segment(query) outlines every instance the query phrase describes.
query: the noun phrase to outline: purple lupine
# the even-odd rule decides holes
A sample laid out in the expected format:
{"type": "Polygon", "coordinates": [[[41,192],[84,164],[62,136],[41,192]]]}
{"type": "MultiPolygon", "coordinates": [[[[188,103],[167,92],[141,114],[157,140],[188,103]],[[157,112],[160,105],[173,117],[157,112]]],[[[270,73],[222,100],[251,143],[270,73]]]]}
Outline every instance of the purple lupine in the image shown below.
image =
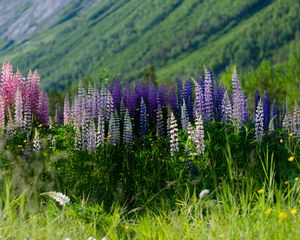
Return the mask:
{"type": "Polygon", "coordinates": [[[229,92],[225,91],[222,102],[221,111],[221,120],[227,122],[233,119],[232,113],[232,109],[231,102],[229,98],[228,93],[229,92]]]}
{"type": "Polygon", "coordinates": [[[204,138],[204,128],[203,124],[202,115],[200,114],[196,116],[195,125],[195,130],[194,141],[196,149],[199,154],[204,154],[205,149],[204,138]]]}
{"type": "Polygon", "coordinates": [[[267,131],[269,125],[270,119],[270,110],[271,112],[270,106],[270,102],[268,94],[265,91],[264,93],[263,99],[263,103],[264,119],[264,131],[267,131]]]}
{"type": "Polygon", "coordinates": [[[188,114],[185,101],[184,99],[183,104],[181,108],[181,122],[182,128],[185,132],[186,130],[187,132],[188,126],[189,121],[188,114]]]}
{"type": "Polygon", "coordinates": [[[2,66],[1,86],[1,92],[4,102],[4,104],[5,108],[10,106],[13,104],[15,92],[15,87],[16,89],[15,83],[17,82],[13,81],[13,66],[7,61],[5,61],[2,66]]]}
{"type": "Polygon", "coordinates": [[[232,99],[233,105],[232,103],[233,116],[233,120],[235,124],[236,128],[240,128],[243,118],[244,114],[244,99],[241,88],[237,71],[235,66],[232,75],[232,99]]]}
{"type": "Polygon", "coordinates": [[[258,90],[256,90],[255,95],[255,109],[257,109],[258,104],[260,100],[260,96],[258,90]]]}
{"type": "Polygon", "coordinates": [[[32,74],[31,70],[28,75],[28,92],[30,103],[31,110],[34,115],[37,115],[38,113],[38,103],[40,92],[40,77],[36,70],[32,74]]]}
{"type": "Polygon", "coordinates": [[[157,132],[158,136],[163,136],[165,131],[164,128],[164,124],[163,113],[162,108],[159,102],[157,109],[156,116],[157,128],[157,132]]]}
{"type": "Polygon", "coordinates": [[[23,106],[22,93],[20,89],[18,88],[16,92],[15,99],[15,124],[17,128],[22,127],[23,125],[23,112],[24,114],[23,106]]]}
{"type": "Polygon", "coordinates": [[[141,98],[140,109],[139,127],[140,132],[140,136],[141,138],[146,134],[148,126],[147,119],[147,111],[146,106],[144,102],[143,98],[141,98]]]}
{"type": "Polygon", "coordinates": [[[255,140],[256,142],[260,142],[262,139],[263,134],[264,130],[264,115],[262,103],[262,100],[260,100],[257,107],[255,117],[255,140]]]}
{"type": "Polygon", "coordinates": [[[91,83],[89,83],[87,94],[86,105],[87,115],[88,113],[89,118],[95,118],[96,114],[95,109],[96,111],[96,97],[95,93],[96,91],[93,87],[91,83]]]}
{"type": "Polygon", "coordinates": [[[221,114],[222,108],[223,98],[226,91],[227,91],[225,86],[222,84],[218,86],[217,87],[215,98],[216,108],[216,116],[219,118],[221,118],[221,114]]]}
{"type": "Polygon", "coordinates": [[[115,145],[119,144],[120,140],[120,127],[119,120],[117,112],[115,112],[115,114],[112,113],[110,118],[109,125],[108,137],[107,138],[109,144],[115,145]]]}
{"type": "MultiPolygon", "coordinates": [[[[39,99],[38,104],[38,117],[39,123],[44,124],[46,126],[50,125],[49,124],[49,118],[48,105],[49,105],[48,101],[48,97],[46,93],[47,92],[40,91],[39,99]]],[[[63,118],[62,114],[60,114],[59,124],[63,122],[62,118],[63,118]]]]}
{"type": "Polygon", "coordinates": [[[300,109],[296,101],[295,102],[294,106],[293,119],[293,133],[295,136],[299,136],[300,134],[300,109]]]}
{"type": "Polygon", "coordinates": [[[171,156],[174,156],[174,153],[179,151],[179,147],[178,132],[178,127],[176,119],[173,113],[172,111],[168,120],[169,124],[168,131],[170,138],[170,152],[171,156]]]}
{"type": "Polygon", "coordinates": [[[177,110],[177,101],[176,92],[174,88],[172,87],[174,86],[170,86],[166,88],[166,93],[167,103],[171,110],[171,111],[175,113],[177,110]]]}
{"type": "Polygon", "coordinates": [[[96,129],[94,119],[90,118],[88,122],[88,128],[86,132],[86,138],[87,144],[86,148],[88,152],[91,152],[95,150],[96,148],[97,143],[96,140],[96,129]]]}
{"type": "Polygon", "coordinates": [[[212,74],[208,71],[206,67],[204,67],[205,73],[205,80],[204,90],[204,94],[203,115],[205,120],[212,120],[214,117],[214,108],[213,110],[214,104],[214,98],[213,87],[212,74]]]}
{"type": "Polygon", "coordinates": [[[183,99],[185,100],[187,109],[189,115],[189,119],[192,120],[193,118],[193,107],[194,109],[193,102],[193,84],[192,80],[186,80],[184,84],[183,99]]]}
{"type": "Polygon", "coordinates": [[[32,120],[32,114],[30,105],[29,96],[26,99],[25,103],[24,116],[24,125],[23,125],[25,130],[29,131],[30,129],[31,124],[32,120]]]}
{"type": "Polygon", "coordinates": [[[70,99],[68,95],[66,97],[65,95],[64,102],[64,125],[66,125],[70,124],[71,118],[71,112],[70,99]]]}
{"type": "Polygon", "coordinates": [[[111,116],[114,112],[114,104],[112,96],[109,90],[107,91],[106,100],[105,113],[104,117],[106,122],[109,121],[111,116]]]}
{"type": "Polygon", "coordinates": [[[79,84],[77,96],[75,102],[75,113],[74,111],[75,117],[75,125],[83,126],[83,113],[85,110],[85,91],[83,87],[82,83],[80,80],[79,84]]]}
{"type": "Polygon", "coordinates": [[[26,78],[23,76],[19,70],[18,69],[14,77],[17,85],[17,88],[19,88],[22,94],[23,110],[25,107],[25,103],[28,91],[27,90],[26,78]]]}
{"type": "Polygon", "coordinates": [[[121,119],[123,119],[125,115],[126,109],[127,109],[125,105],[124,99],[122,96],[120,106],[120,115],[121,119]]]}
{"type": "MultiPolygon", "coordinates": [[[[199,115],[199,114],[203,115],[203,112],[204,108],[203,110],[204,105],[202,101],[203,97],[202,94],[202,90],[200,84],[196,81],[194,79],[195,89],[195,97],[194,110],[195,116],[199,115]]],[[[185,99],[184,102],[185,104],[185,99]]]]}
{"type": "Polygon", "coordinates": [[[88,128],[88,121],[89,123],[88,114],[86,112],[85,108],[84,111],[82,115],[83,115],[82,118],[81,122],[82,121],[80,128],[81,126],[81,150],[87,150],[87,148],[88,142],[87,144],[88,139],[88,137],[87,139],[89,129],[88,128]]]}
{"type": "Polygon", "coordinates": [[[273,122],[274,128],[275,130],[278,126],[279,128],[279,112],[276,100],[274,98],[274,100],[271,107],[271,117],[269,118],[273,119],[273,122]]]}
{"type": "Polygon", "coordinates": [[[5,125],[5,103],[1,93],[0,94],[0,129],[4,129],[5,125]]]}
{"type": "Polygon", "coordinates": [[[154,120],[156,116],[157,104],[157,91],[155,87],[153,85],[149,90],[148,100],[149,112],[150,115],[148,116],[152,119],[150,120],[154,120]]]}
{"type": "Polygon", "coordinates": [[[133,130],[131,120],[128,109],[127,108],[125,114],[124,118],[123,135],[123,143],[129,147],[129,149],[132,145],[133,141],[133,130]]]}
{"type": "Polygon", "coordinates": [[[249,120],[249,116],[248,101],[248,97],[246,93],[244,94],[243,109],[243,116],[242,120],[245,122],[248,122],[249,120]]]}
{"type": "Polygon", "coordinates": [[[181,79],[178,79],[177,82],[177,102],[178,112],[181,113],[181,107],[183,103],[183,84],[181,79]]]}
{"type": "Polygon", "coordinates": [[[101,110],[100,111],[98,117],[98,121],[97,121],[98,123],[97,128],[96,147],[97,147],[103,144],[104,143],[105,129],[105,121],[104,116],[101,110]]]}
{"type": "Polygon", "coordinates": [[[116,80],[112,82],[109,87],[108,87],[111,93],[113,100],[114,108],[119,110],[122,96],[122,87],[119,81],[116,80]]]}

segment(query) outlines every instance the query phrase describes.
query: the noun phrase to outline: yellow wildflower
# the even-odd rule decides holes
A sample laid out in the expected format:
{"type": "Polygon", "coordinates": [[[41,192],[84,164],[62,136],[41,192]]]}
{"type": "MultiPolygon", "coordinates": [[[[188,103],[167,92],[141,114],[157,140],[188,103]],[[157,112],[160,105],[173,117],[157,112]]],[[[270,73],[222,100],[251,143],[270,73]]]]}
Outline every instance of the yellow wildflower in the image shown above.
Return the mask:
{"type": "Polygon", "coordinates": [[[289,137],[292,137],[293,135],[293,133],[289,133],[289,137]]]}
{"type": "Polygon", "coordinates": [[[28,141],[26,139],[22,142],[26,143],[28,141]]]}
{"type": "Polygon", "coordinates": [[[299,179],[299,177],[297,177],[296,176],[295,181],[298,181],[299,179]]]}
{"type": "Polygon", "coordinates": [[[295,160],[295,157],[294,156],[290,156],[288,159],[288,161],[290,161],[291,162],[295,160]]]}
{"type": "Polygon", "coordinates": [[[258,190],[257,189],[258,194],[263,194],[264,193],[264,189],[262,188],[258,190]]]}
{"type": "Polygon", "coordinates": [[[287,213],[285,211],[281,211],[279,214],[279,218],[282,220],[287,218],[287,213]]]}
{"type": "Polygon", "coordinates": [[[290,213],[293,217],[294,216],[297,214],[297,209],[296,208],[292,208],[291,210],[290,208],[290,213]]]}
{"type": "Polygon", "coordinates": [[[283,143],[283,139],[280,139],[280,143],[283,143]]]}

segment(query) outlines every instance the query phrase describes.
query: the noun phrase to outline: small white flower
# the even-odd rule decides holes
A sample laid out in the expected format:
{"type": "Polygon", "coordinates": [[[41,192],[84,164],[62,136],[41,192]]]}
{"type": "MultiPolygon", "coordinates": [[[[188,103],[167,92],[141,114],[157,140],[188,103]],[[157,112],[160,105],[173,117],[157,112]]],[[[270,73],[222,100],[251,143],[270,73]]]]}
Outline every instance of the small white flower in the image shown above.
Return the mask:
{"type": "Polygon", "coordinates": [[[106,236],[101,239],[103,240],[108,240],[110,239],[106,236]]]}
{"type": "Polygon", "coordinates": [[[204,189],[200,192],[199,197],[201,200],[204,196],[209,194],[211,192],[207,189],[204,189]]]}
{"type": "Polygon", "coordinates": [[[62,206],[63,206],[70,202],[70,198],[62,193],[60,192],[50,191],[52,192],[49,192],[43,193],[47,195],[53,199],[57,202],[62,206]]]}
{"type": "Polygon", "coordinates": [[[90,237],[89,236],[87,240],[96,240],[96,238],[95,238],[91,236],[90,237]]]}

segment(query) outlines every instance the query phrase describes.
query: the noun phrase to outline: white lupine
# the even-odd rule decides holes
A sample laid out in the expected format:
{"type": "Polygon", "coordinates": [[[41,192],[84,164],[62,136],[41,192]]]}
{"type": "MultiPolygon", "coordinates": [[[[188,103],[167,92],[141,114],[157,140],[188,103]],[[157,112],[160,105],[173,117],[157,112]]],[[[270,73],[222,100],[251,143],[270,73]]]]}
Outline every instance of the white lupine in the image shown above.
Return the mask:
{"type": "Polygon", "coordinates": [[[64,206],[70,202],[70,198],[62,193],[61,192],[51,191],[49,192],[47,192],[43,194],[47,195],[58,203],[62,206],[64,206]]]}
{"type": "Polygon", "coordinates": [[[169,119],[168,117],[168,123],[169,127],[168,129],[170,140],[170,152],[171,156],[174,156],[174,153],[179,151],[179,147],[178,132],[178,125],[174,115],[172,111],[169,119]]]}

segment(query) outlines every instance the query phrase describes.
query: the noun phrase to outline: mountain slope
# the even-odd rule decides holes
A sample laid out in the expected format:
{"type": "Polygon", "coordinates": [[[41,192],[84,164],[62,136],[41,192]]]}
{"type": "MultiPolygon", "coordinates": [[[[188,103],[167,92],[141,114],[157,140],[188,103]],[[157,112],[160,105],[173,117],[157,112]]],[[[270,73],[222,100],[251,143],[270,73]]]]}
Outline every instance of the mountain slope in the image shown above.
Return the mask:
{"type": "Polygon", "coordinates": [[[102,70],[107,67],[125,80],[133,80],[141,77],[147,65],[151,64],[155,66],[160,81],[169,80],[177,76],[187,77],[200,71],[202,65],[207,64],[214,72],[218,73],[233,63],[237,64],[241,68],[256,66],[264,59],[270,59],[280,49],[293,41],[298,41],[300,21],[298,14],[300,7],[298,0],[276,0],[272,1],[246,0],[237,1],[225,0],[221,1],[215,0],[202,1],[194,0],[185,1],[181,0],[162,1],[158,0],[130,0],[104,0],[83,13],[72,16],[72,7],[50,29],[34,34],[29,40],[0,49],[0,60],[7,58],[21,69],[36,68],[41,72],[46,87],[55,88],[62,88],[74,81],[88,75],[96,79],[102,70]]]}

